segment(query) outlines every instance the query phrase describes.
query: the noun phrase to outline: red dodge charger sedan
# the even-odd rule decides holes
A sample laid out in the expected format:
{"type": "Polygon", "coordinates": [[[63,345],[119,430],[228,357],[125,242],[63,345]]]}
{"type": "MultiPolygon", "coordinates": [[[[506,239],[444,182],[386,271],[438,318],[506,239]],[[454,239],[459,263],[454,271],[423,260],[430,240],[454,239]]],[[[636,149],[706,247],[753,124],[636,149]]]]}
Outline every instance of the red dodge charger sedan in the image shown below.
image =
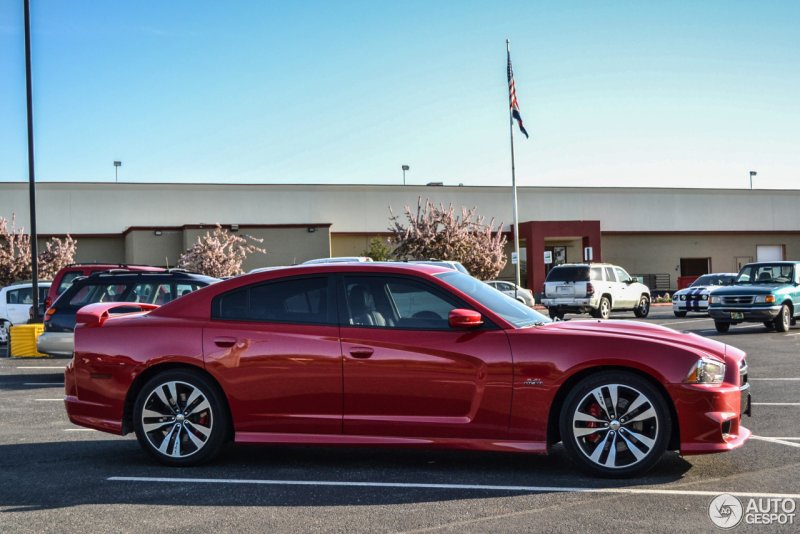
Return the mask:
{"type": "Polygon", "coordinates": [[[437,447],[543,453],[560,441],[577,464],[595,475],[617,477],[639,475],[654,465],[668,448],[685,455],[727,451],[742,446],[751,434],[740,422],[751,406],[744,353],[736,348],[694,335],[636,322],[595,320],[554,322],[466,274],[436,266],[370,263],[297,266],[237,277],[200,290],[162,306],[142,306],[133,314],[129,303],[98,303],[79,310],[74,356],[66,370],[66,409],[73,423],[119,435],[134,431],[141,446],[157,460],[169,465],[194,465],[215,458],[226,442],[437,447]]]}

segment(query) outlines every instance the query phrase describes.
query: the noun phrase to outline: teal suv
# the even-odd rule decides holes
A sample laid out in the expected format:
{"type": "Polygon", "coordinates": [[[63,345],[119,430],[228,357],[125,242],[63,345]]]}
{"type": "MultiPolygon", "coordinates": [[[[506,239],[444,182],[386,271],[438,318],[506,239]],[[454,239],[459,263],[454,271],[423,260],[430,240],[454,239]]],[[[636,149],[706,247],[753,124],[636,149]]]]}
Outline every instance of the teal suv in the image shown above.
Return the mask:
{"type": "Polygon", "coordinates": [[[727,332],[732,324],[744,322],[762,322],[769,329],[773,328],[779,332],[786,332],[800,314],[800,262],[789,261],[749,263],[741,269],[733,285],[713,290],[709,297],[709,315],[714,319],[717,332],[727,332]]]}

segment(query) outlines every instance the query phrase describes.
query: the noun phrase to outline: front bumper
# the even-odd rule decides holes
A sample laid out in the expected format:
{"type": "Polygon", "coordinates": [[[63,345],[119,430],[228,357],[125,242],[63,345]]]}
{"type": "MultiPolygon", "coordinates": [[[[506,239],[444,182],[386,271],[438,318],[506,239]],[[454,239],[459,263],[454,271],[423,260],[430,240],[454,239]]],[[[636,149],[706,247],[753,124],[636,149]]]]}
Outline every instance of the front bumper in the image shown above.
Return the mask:
{"type": "Polygon", "coordinates": [[[710,316],[716,320],[736,323],[739,322],[762,322],[774,320],[780,312],[781,306],[755,306],[747,307],[725,306],[711,306],[708,311],[710,316]]]}
{"type": "Polygon", "coordinates": [[[57,356],[72,356],[74,349],[74,332],[44,332],[37,338],[37,350],[42,353],[57,356]]]}
{"type": "Polygon", "coordinates": [[[677,413],[680,436],[680,453],[684,455],[705,454],[732,450],[740,447],[749,439],[751,432],[741,424],[744,415],[750,416],[750,390],[748,382],[739,387],[726,383],[715,385],[693,384],[681,383],[668,385],[677,413]]]}
{"type": "Polygon", "coordinates": [[[690,301],[688,300],[686,301],[673,301],[672,305],[673,311],[678,312],[693,312],[706,313],[709,308],[707,300],[694,300],[690,301]]]}

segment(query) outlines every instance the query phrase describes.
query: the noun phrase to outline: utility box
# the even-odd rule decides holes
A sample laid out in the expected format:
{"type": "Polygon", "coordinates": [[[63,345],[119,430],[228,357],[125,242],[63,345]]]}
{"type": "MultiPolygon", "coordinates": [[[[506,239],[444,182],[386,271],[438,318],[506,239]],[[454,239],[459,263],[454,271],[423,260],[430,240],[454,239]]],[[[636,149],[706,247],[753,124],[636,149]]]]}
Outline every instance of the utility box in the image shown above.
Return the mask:
{"type": "Polygon", "coordinates": [[[9,332],[10,336],[9,345],[9,357],[42,357],[47,355],[37,351],[36,343],[38,338],[43,332],[44,324],[25,324],[11,327],[9,332]]]}

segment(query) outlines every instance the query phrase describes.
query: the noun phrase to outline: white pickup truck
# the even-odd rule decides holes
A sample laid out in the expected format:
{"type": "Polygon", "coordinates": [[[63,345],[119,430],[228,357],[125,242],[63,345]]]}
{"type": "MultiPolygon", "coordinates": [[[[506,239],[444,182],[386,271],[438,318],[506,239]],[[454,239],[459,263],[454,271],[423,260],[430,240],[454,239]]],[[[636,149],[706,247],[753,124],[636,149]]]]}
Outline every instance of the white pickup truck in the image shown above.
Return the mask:
{"type": "Polygon", "coordinates": [[[563,318],[565,313],[588,313],[597,318],[607,319],[612,310],[632,310],[637,317],[646,317],[649,313],[651,297],[649,288],[635,280],[621,267],[609,264],[565,264],[556,266],[549,272],[545,282],[545,292],[541,304],[547,307],[551,318],[563,318]]]}

